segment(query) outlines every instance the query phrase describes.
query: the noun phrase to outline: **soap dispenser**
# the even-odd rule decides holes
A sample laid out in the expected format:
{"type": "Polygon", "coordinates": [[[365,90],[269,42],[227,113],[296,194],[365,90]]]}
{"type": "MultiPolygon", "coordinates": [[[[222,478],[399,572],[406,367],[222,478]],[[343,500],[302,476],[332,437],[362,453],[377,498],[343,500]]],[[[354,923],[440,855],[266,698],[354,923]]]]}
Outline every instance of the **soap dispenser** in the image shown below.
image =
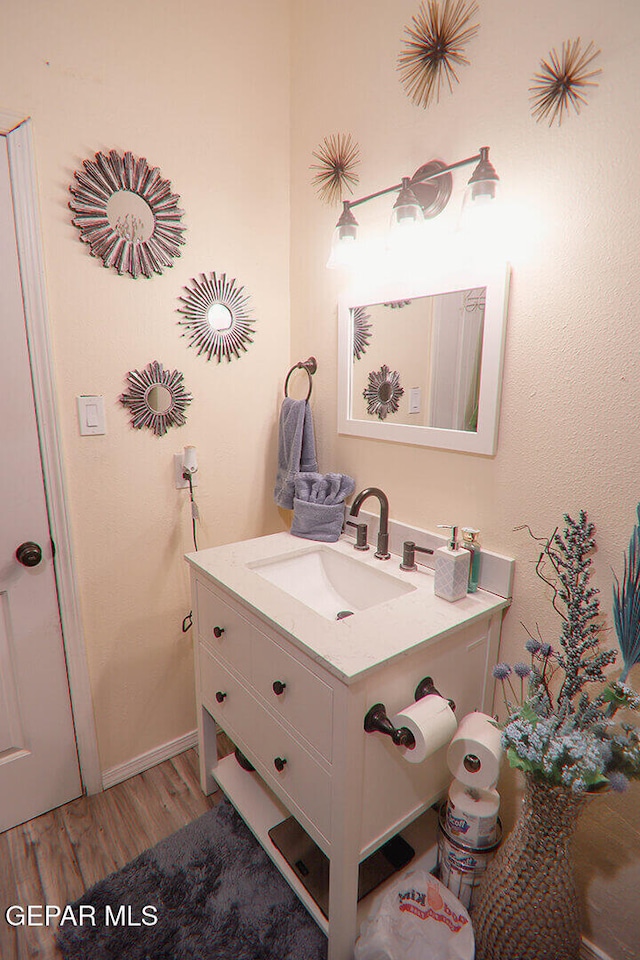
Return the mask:
{"type": "Polygon", "coordinates": [[[470,552],[470,562],[468,588],[468,592],[472,593],[478,591],[480,560],[481,548],[478,540],[479,530],[468,527],[462,527],[463,540],[461,546],[470,552]]]}
{"type": "Polygon", "coordinates": [[[439,527],[449,529],[450,533],[450,538],[447,545],[439,548],[435,551],[435,567],[434,588],[435,594],[448,601],[453,602],[463,598],[467,594],[469,578],[470,552],[460,547],[458,540],[458,526],[443,524],[438,524],[439,527]]]}

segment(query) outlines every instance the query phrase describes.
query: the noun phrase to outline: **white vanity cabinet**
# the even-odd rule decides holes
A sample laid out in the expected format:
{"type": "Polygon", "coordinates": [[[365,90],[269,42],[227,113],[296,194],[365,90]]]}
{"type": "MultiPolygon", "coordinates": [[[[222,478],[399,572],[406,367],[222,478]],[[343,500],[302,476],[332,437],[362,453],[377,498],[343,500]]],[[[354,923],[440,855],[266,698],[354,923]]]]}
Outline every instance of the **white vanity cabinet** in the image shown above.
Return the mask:
{"type": "Polygon", "coordinates": [[[281,534],[190,555],[194,619],[201,783],[206,794],[220,786],[328,937],[328,960],[350,960],[366,898],[357,906],[358,863],[431,807],[445,792],[451,779],[445,763],[446,747],[421,764],[408,763],[388,736],[363,731],[364,716],[373,704],[383,702],[390,717],[414,701],[415,687],[429,675],[442,695],[455,701],[458,720],[473,709],[490,710],[493,688],[491,669],[497,658],[502,612],[509,601],[483,591],[458,606],[441,601],[416,624],[420,598],[384,603],[333,624],[256,576],[250,568],[251,557],[286,547],[295,539],[281,534]],[[292,814],[330,860],[328,921],[269,837],[269,829],[292,814]],[[216,722],[256,768],[254,773],[245,771],[233,756],[217,759],[216,722]]]}

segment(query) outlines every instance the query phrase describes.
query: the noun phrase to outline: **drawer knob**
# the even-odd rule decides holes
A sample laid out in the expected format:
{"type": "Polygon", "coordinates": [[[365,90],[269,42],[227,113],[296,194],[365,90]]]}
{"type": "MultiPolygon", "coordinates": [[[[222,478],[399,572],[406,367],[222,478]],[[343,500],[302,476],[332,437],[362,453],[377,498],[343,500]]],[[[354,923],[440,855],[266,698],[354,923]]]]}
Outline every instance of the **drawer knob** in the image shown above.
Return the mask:
{"type": "Polygon", "coordinates": [[[278,772],[282,772],[287,762],[286,758],[276,757],[274,760],[274,766],[278,772]]]}
{"type": "Polygon", "coordinates": [[[283,694],[286,687],[286,683],[278,680],[275,680],[272,685],[272,689],[276,696],[280,696],[283,694]]]}
{"type": "Polygon", "coordinates": [[[219,626],[215,626],[213,629],[213,633],[216,638],[219,639],[222,635],[224,632],[224,628],[223,628],[219,626]]]}
{"type": "Polygon", "coordinates": [[[220,691],[217,691],[215,695],[217,703],[222,703],[226,697],[228,693],[220,691]]]}

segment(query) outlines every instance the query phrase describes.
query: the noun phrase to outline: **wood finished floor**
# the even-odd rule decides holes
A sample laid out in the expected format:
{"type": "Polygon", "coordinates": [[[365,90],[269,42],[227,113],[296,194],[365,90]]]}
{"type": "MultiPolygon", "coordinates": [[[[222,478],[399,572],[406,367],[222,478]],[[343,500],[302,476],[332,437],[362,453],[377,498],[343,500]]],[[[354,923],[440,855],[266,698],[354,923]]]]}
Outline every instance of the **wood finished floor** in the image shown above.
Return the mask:
{"type": "MultiPolygon", "coordinates": [[[[61,906],[76,899],[90,886],[210,809],[218,800],[220,794],[204,797],[200,789],[196,751],[192,749],[100,794],[79,799],[0,835],[0,960],[61,960],[52,929],[41,927],[10,927],[3,916],[9,904],[57,904],[61,906]]],[[[640,833],[637,829],[640,783],[633,785],[626,795],[597,798],[590,802],[579,824],[575,848],[577,877],[586,919],[585,934],[614,960],[635,960],[639,957],[640,917],[637,907],[640,878],[640,833]]],[[[221,731],[219,738],[220,755],[228,754],[234,747],[221,731]]]]}
{"type": "MultiPolygon", "coordinates": [[[[5,922],[5,911],[8,905],[51,904],[63,906],[75,900],[90,886],[135,858],[139,854],[209,810],[218,801],[219,793],[206,798],[199,788],[197,752],[190,750],[95,796],[80,798],[0,835],[0,959],[6,960],[60,960],[61,955],[56,946],[53,929],[42,926],[14,927],[5,922]]],[[[229,752],[230,744],[222,733],[221,753],[229,752]]]]}

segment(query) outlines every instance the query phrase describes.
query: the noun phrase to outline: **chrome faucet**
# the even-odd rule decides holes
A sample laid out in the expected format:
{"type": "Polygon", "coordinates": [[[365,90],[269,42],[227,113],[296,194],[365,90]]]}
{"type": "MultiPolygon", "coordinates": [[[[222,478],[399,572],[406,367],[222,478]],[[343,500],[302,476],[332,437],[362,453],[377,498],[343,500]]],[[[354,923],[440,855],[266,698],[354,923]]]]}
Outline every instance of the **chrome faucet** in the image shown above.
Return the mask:
{"type": "Polygon", "coordinates": [[[364,501],[371,496],[377,497],[380,504],[380,510],[379,529],[377,541],[377,549],[375,553],[375,557],[382,560],[390,559],[390,554],[388,548],[389,535],[388,530],[389,503],[386,494],[378,488],[374,487],[368,487],[357,494],[351,506],[350,513],[351,516],[358,516],[361,507],[364,501]]]}

